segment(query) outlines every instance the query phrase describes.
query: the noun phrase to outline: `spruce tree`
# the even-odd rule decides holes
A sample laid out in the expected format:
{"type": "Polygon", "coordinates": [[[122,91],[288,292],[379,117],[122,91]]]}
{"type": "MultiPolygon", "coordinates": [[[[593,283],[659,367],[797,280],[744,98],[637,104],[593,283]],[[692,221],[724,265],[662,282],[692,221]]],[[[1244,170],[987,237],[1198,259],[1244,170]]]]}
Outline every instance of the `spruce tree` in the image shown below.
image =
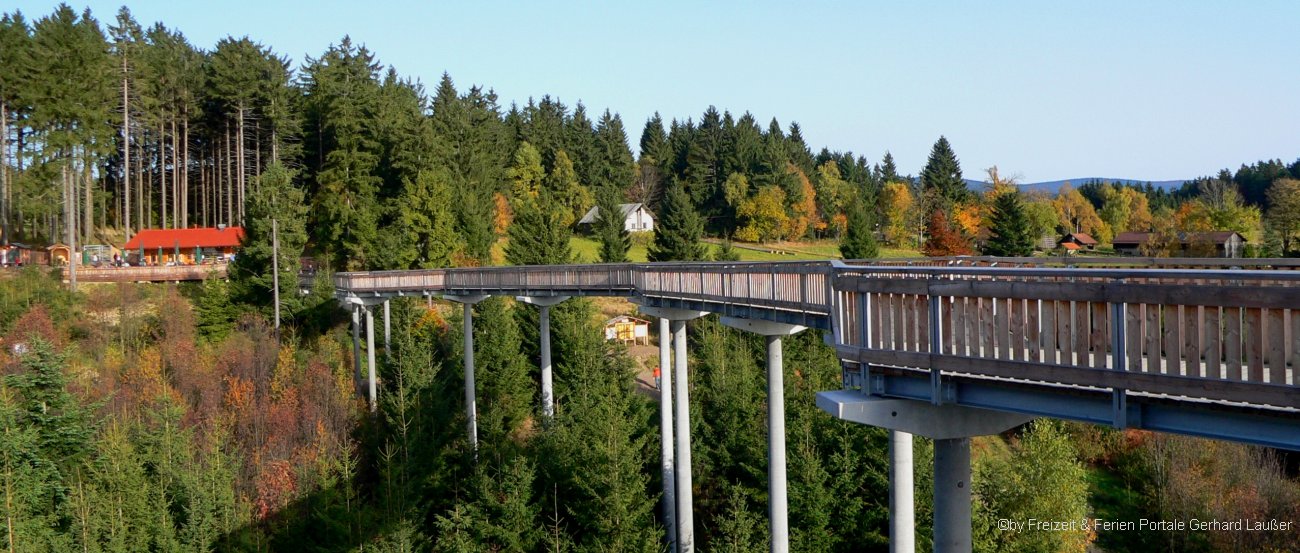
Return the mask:
{"type": "Polygon", "coordinates": [[[240,251],[231,268],[230,275],[232,294],[236,301],[258,308],[265,314],[272,314],[274,290],[272,224],[274,219],[278,240],[279,296],[284,319],[292,318],[301,308],[298,279],[300,260],[307,241],[307,211],[303,192],[292,183],[293,172],[278,164],[272,164],[259,178],[247,203],[247,219],[240,251]]]}
{"type": "Polygon", "coordinates": [[[1012,257],[1025,257],[1033,254],[1035,240],[1030,223],[1018,191],[1003,192],[995,199],[990,227],[990,237],[983,250],[984,255],[1012,257]]]}
{"type": "Polygon", "coordinates": [[[932,191],[948,205],[960,202],[966,199],[969,193],[963,178],[959,162],[946,138],[941,136],[935,144],[920,177],[922,189],[928,193],[932,191]]]}
{"type": "Polygon", "coordinates": [[[452,201],[451,178],[445,168],[439,168],[419,172],[414,181],[406,184],[396,205],[398,214],[395,232],[386,233],[398,239],[390,246],[398,268],[427,268],[450,267],[454,256],[461,248],[463,242],[456,232],[452,201]]]}
{"type": "Polygon", "coordinates": [[[520,202],[516,205],[514,221],[507,230],[509,241],[505,249],[505,258],[508,263],[514,265],[542,265],[571,263],[573,258],[570,243],[572,229],[563,223],[564,213],[554,205],[548,194],[543,194],[536,199],[520,202]]]}
{"type": "Polygon", "coordinates": [[[661,206],[656,228],[654,242],[648,253],[649,261],[700,261],[708,259],[702,241],[703,225],[688,196],[680,184],[675,183],[669,190],[661,206]]]}
{"type": "Polygon", "coordinates": [[[604,187],[597,194],[597,206],[598,213],[593,228],[596,237],[600,243],[600,261],[604,263],[623,263],[628,261],[628,254],[631,244],[631,236],[626,228],[624,215],[620,206],[622,198],[619,191],[611,187],[604,187]]]}
{"type": "Polygon", "coordinates": [[[863,202],[855,201],[849,211],[845,236],[840,245],[840,251],[843,259],[870,259],[879,257],[879,246],[875,238],[875,226],[871,216],[863,202]]]}

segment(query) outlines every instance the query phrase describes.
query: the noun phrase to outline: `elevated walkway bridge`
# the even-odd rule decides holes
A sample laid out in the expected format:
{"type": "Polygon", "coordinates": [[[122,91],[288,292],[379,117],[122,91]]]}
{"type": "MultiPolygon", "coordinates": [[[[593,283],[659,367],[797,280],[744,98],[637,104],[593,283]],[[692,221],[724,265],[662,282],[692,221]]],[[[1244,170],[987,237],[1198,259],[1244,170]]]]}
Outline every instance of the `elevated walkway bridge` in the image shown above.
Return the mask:
{"type": "Polygon", "coordinates": [[[440,297],[465,304],[466,375],[471,441],[475,442],[473,386],[472,304],[490,295],[511,295],[542,308],[542,403],[545,416],[550,412],[549,306],[571,296],[627,296],[644,314],[660,318],[661,367],[675,366],[676,392],[666,377],[661,396],[664,441],[665,509],[670,541],[681,551],[693,550],[684,320],[710,313],[721,314],[726,325],[768,335],[771,511],[774,552],[786,550],[784,433],[780,337],[810,328],[822,331],[843,364],[843,389],[818,393],[817,405],[835,417],[891,430],[891,550],[912,550],[911,433],[935,438],[935,550],[965,551],[970,549],[969,436],[1001,432],[1040,416],[1127,428],[1140,428],[1300,450],[1300,260],[1097,258],[992,258],[972,257],[830,262],[596,264],[344,273],[334,275],[337,298],[353,306],[354,335],[360,379],[360,316],[366,315],[372,406],[375,392],[372,307],[402,296],[440,297]],[[673,431],[673,393],[676,397],[676,437],[673,431]]]}

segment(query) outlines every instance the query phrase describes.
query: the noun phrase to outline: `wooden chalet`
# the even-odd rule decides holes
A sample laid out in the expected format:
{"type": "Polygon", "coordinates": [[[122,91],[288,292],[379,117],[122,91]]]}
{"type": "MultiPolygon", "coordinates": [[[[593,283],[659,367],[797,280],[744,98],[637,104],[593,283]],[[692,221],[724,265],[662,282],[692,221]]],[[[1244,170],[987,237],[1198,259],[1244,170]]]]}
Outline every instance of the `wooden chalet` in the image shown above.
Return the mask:
{"type": "Polygon", "coordinates": [[[131,264],[162,265],[168,264],[180,265],[227,262],[232,259],[239,247],[244,235],[243,227],[204,227],[180,229],[142,229],[122,248],[131,264]]]}
{"type": "Polygon", "coordinates": [[[1076,233],[1067,234],[1059,240],[1058,244],[1068,252],[1083,250],[1094,250],[1098,244],[1097,240],[1085,233],[1076,233]]]}

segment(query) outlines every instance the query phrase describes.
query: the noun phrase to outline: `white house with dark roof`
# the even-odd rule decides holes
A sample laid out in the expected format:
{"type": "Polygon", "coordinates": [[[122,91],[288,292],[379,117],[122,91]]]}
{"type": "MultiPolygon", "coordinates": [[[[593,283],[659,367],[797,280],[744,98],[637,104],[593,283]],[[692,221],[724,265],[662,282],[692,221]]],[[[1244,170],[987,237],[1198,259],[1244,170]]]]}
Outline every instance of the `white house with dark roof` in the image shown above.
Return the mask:
{"type": "MultiPolygon", "coordinates": [[[[649,232],[654,230],[654,218],[643,203],[627,203],[619,206],[624,218],[624,228],[630,232],[649,232]]],[[[599,207],[592,207],[581,219],[577,224],[582,225],[595,224],[599,211],[599,207]]]]}

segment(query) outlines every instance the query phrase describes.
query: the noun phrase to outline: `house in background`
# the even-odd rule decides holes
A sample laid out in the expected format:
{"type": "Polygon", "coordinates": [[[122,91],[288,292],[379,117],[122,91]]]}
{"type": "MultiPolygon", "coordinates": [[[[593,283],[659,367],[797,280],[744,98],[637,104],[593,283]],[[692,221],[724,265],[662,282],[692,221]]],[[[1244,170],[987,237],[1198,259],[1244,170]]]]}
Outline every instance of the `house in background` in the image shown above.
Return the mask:
{"type": "Polygon", "coordinates": [[[1094,250],[1099,243],[1094,238],[1085,233],[1068,233],[1059,242],[1059,246],[1063,248],[1068,252],[1072,252],[1081,250],[1090,251],[1094,250]]]}
{"type": "Polygon", "coordinates": [[[242,227],[220,227],[213,227],[178,229],[142,229],[122,249],[134,264],[140,264],[141,260],[136,258],[142,257],[144,264],[150,265],[177,264],[193,264],[203,262],[229,261],[239,247],[244,235],[242,227]]]}
{"type": "MultiPolygon", "coordinates": [[[[1210,232],[1178,232],[1176,239],[1176,251],[1169,252],[1173,255],[1188,257],[1208,257],[1237,258],[1243,255],[1246,239],[1240,234],[1234,231],[1212,231],[1210,232]]],[[[1156,235],[1150,232],[1123,232],[1116,236],[1112,242],[1115,252],[1128,255],[1142,255],[1143,247],[1150,243],[1156,235]]]]}
{"type": "MultiPolygon", "coordinates": [[[[629,204],[620,204],[620,209],[624,217],[624,228],[630,232],[648,232],[654,230],[654,221],[653,216],[643,203],[631,203],[629,204]]],[[[599,213],[599,207],[593,207],[579,220],[578,225],[590,225],[595,223],[599,213]]]]}

